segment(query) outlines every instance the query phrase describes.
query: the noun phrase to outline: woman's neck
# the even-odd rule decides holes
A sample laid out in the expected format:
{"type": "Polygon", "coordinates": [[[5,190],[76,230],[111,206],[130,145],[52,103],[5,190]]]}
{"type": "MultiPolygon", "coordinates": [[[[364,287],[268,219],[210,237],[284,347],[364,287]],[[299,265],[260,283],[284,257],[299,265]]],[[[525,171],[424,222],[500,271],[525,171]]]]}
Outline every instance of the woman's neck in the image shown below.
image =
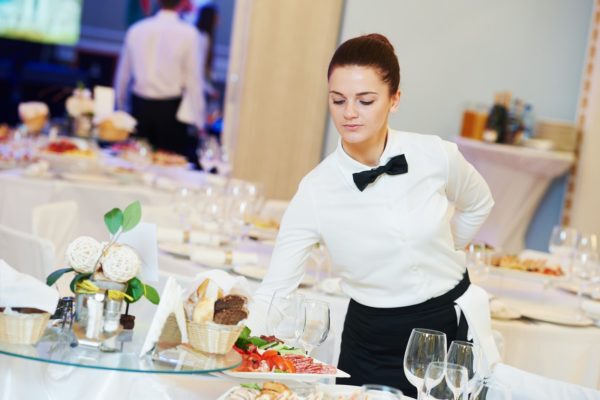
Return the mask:
{"type": "Polygon", "coordinates": [[[350,157],[364,165],[375,167],[379,165],[379,161],[384,150],[387,142],[388,133],[386,128],[386,133],[380,137],[375,137],[371,141],[359,143],[350,143],[342,142],[342,146],[344,150],[350,157]]]}

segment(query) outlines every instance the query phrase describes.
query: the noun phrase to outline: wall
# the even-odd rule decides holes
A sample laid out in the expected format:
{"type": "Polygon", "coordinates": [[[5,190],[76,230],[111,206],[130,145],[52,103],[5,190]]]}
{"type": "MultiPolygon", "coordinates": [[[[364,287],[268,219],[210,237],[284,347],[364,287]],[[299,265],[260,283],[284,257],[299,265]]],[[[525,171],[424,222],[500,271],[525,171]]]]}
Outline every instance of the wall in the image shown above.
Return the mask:
{"type": "MultiPolygon", "coordinates": [[[[508,0],[504,1],[484,0],[456,0],[444,2],[433,0],[375,0],[369,1],[347,0],[342,25],[340,41],[363,33],[379,32],[388,36],[395,47],[400,60],[402,97],[399,111],[390,118],[390,125],[398,129],[434,134],[450,140],[459,132],[463,107],[468,101],[491,103],[494,91],[509,90],[515,95],[533,104],[539,117],[574,121],[576,110],[593,0],[568,1],[558,0],[508,0]]],[[[564,183],[553,184],[530,227],[527,243],[528,247],[545,249],[550,228],[559,221],[560,209],[564,183]]],[[[336,147],[337,133],[330,122],[326,132],[324,153],[328,153],[336,147]]]]}

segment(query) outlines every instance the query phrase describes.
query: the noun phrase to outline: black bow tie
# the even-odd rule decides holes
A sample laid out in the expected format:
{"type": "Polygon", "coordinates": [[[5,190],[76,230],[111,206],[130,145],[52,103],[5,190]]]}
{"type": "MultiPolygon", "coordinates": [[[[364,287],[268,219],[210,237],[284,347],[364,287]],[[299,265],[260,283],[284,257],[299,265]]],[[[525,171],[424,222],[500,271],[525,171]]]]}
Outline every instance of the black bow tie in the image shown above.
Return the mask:
{"type": "Polygon", "coordinates": [[[353,179],[358,189],[362,192],[367,186],[375,181],[381,174],[385,173],[389,175],[396,175],[403,174],[408,172],[408,165],[404,154],[403,154],[390,158],[387,164],[378,167],[373,169],[356,173],[353,174],[353,179]]]}

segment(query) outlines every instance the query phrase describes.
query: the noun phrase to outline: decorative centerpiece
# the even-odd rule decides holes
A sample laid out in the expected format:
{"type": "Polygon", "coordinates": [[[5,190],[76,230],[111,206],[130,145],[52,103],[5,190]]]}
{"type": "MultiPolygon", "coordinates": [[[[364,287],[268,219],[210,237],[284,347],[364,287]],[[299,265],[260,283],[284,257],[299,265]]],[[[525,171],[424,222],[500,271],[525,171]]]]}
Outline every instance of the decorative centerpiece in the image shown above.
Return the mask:
{"type": "Polygon", "coordinates": [[[30,134],[37,134],[41,132],[48,121],[49,113],[49,108],[44,102],[25,102],[19,104],[18,109],[19,117],[27,129],[30,134]]]}
{"type": "Polygon", "coordinates": [[[94,122],[95,122],[98,128],[98,138],[105,141],[110,142],[124,141],[127,140],[131,132],[133,132],[137,123],[136,119],[124,111],[115,111],[112,113],[104,116],[100,118],[96,118],[94,122]]]}
{"type": "Polygon", "coordinates": [[[93,126],[92,121],[94,110],[94,102],[90,91],[82,86],[80,86],[74,90],[72,95],[66,100],[65,106],[68,113],[72,120],[72,132],[77,136],[87,138],[92,136],[92,130],[93,126]]]}
{"type": "Polygon", "coordinates": [[[112,209],[104,215],[104,221],[110,233],[110,241],[101,242],[92,237],[82,236],[70,243],[66,251],[69,267],[55,271],[47,277],[47,284],[52,285],[65,273],[76,272],[70,283],[70,289],[76,294],[75,319],[87,338],[101,340],[118,331],[120,324],[126,329],[133,328],[132,318],[128,314],[129,305],[144,297],[154,304],[159,304],[159,295],[152,286],[144,284],[137,276],[141,269],[141,261],[134,249],[124,244],[118,243],[119,236],[123,233],[131,230],[141,221],[141,204],[137,201],[127,206],[124,211],[117,208],[112,209]],[[121,312],[123,300],[127,303],[126,316],[122,319],[121,312]]]}

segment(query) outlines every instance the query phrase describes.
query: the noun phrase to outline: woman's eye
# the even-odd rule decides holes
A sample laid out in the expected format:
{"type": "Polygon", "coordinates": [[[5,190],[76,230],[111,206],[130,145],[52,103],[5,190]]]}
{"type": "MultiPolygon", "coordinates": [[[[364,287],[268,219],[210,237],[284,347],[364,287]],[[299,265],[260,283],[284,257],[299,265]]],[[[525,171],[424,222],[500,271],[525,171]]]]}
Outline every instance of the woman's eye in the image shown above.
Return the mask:
{"type": "Polygon", "coordinates": [[[362,101],[361,99],[360,103],[363,105],[370,105],[374,103],[374,100],[366,101],[362,101]]]}
{"type": "Polygon", "coordinates": [[[340,105],[344,103],[344,100],[332,100],[333,104],[338,105],[340,105]]]}

